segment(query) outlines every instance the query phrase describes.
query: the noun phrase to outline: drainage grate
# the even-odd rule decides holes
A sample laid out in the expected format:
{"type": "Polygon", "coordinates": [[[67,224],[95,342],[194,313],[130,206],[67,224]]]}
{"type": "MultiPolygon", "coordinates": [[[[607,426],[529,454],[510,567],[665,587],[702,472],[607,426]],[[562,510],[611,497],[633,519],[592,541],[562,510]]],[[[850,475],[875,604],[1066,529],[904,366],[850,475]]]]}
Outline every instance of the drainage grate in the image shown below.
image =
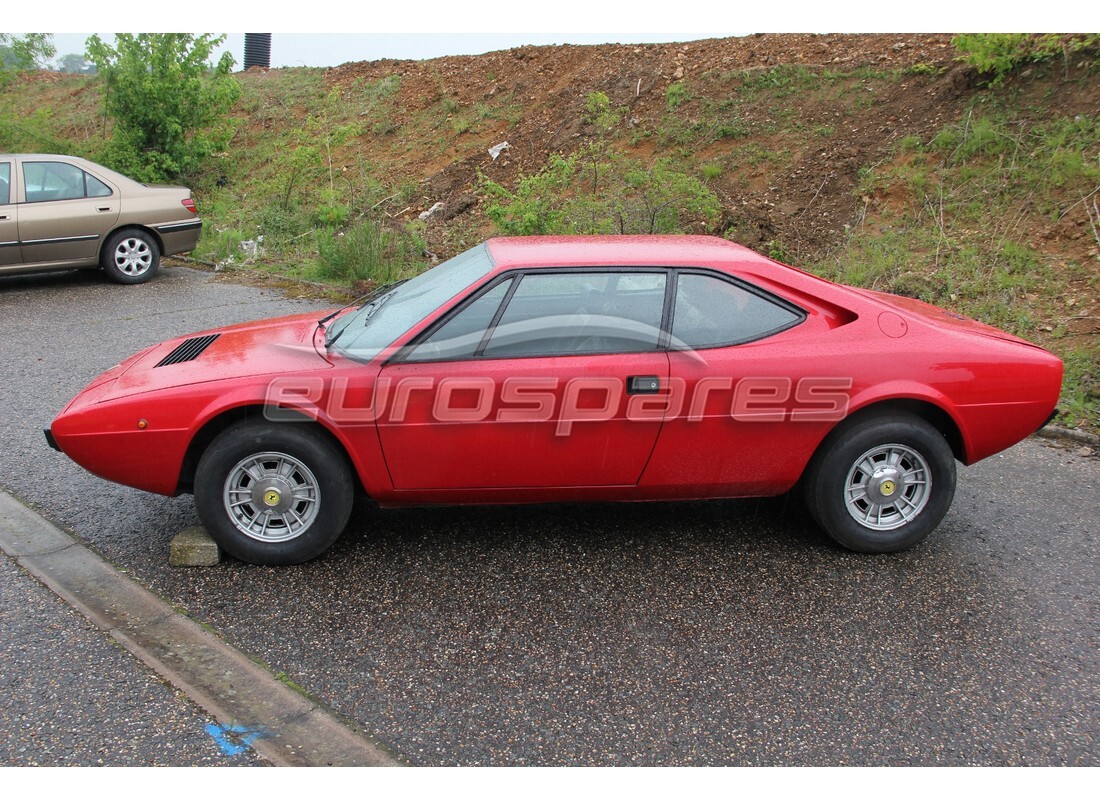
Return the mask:
{"type": "Polygon", "coordinates": [[[198,358],[213,342],[219,338],[220,334],[212,334],[204,336],[196,337],[185,340],[170,353],[157,363],[154,368],[187,362],[198,358]]]}

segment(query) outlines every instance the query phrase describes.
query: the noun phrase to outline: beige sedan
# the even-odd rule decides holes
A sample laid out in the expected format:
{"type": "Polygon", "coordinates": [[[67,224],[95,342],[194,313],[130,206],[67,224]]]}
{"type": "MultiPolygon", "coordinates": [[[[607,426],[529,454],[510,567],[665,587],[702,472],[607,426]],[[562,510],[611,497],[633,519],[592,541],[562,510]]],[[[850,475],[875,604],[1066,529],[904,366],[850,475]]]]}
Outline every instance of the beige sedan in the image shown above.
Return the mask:
{"type": "Polygon", "coordinates": [[[101,268],[114,281],[129,284],[147,282],[158,270],[161,256],[188,252],[195,247],[202,227],[189,188],[144,185],[82,158],[37,154],[0,154],[0,275],[71,268],[101,268]]]}

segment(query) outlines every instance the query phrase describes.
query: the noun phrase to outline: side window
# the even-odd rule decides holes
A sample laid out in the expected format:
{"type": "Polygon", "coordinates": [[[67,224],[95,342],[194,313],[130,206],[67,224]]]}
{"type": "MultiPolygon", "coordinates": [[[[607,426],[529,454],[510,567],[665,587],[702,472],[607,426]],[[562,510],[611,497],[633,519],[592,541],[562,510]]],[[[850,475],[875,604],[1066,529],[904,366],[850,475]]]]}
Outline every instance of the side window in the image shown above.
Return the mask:
{"type": "Polygon", "coordinates": [[[99,197],[106,197],[112,195],[112,189],[94,176],[88,173],[84,173],[86,186],[86,196],[90,198],[99,197]]]}
{"type": "MultiPolygon", "coordinates": [[[[28,203],[82,198],[86,196],[85,181],[86,172],[73,165],[59,162],[24,162],[23,169],[26,198],[28,203]]],[[[102,187],[107,188],[103,183],[96,180],[102,187]]]]}
{"type": "Polygon", "coordinates": [[[511,284],[513,279],[508,279],[495,286],[468,305],[435,331],[406,356],[406,361],[454,360],[473,357],[511,284]]]}
{"type": "Polygon", "coordinates": [[[0,205],[5,205],[10,203],[10,193],[11,163],[0,163],[0,205]]]}
{"type": "Polygon", "coordinates": [[[672,347],[705,348],[747,342],[762,338],[790,327],[803,319],[802,314],[730,282],[714,276],[687,273],[679,275],[672,324],[672,347]]]}
{"type": "Polygon", "coordinates": [[[483,354],[489,357],[500,357],[653,351],[658,348],[667,276],[664,272],[571,272],[567,273],[530,273],[523,276],[491,336],[483,354]]]}

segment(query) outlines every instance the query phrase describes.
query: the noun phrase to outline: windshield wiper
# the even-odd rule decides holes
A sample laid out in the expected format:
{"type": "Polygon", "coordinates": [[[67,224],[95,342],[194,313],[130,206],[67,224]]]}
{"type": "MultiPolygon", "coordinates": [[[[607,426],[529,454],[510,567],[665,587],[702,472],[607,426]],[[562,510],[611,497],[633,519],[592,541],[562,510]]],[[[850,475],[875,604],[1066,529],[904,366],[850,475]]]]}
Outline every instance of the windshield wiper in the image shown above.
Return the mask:
{"type": "Polygon", "coordinates": [[[364,326],[368,324],[371,319],[377,312],[379,308],[395,295],[395,290],[390,292],[376,299],[366,306],[363,318],[364,326]]]}
{"type": "MultiPolygon", "coordinates": [[[[379,305],[378,298],[385,293],[385,300],[392,296],[393,290],[406,281],[403,279],[378,286],[366,294],[345,306],[327,315],[318,321],[318,325],[323,329],[326,324],[347,309],[357,305],[361,309],[374,301],[379,305]]],[[[346,325],[329,338],[326,331],[325,348],[331,347],[348,326],[346,325]]],[[[367,321],[373,315],[377,307],[368,312],[366,316],[367,321]]]]}

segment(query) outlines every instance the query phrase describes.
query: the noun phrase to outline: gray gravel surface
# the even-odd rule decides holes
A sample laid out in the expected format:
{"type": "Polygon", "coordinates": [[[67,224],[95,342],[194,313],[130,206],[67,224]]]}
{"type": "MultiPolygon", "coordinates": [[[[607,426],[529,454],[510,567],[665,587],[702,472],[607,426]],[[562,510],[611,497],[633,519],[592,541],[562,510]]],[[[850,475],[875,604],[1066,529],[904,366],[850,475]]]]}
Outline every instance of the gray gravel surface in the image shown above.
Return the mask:
{"type": "Polygon", "coordinates": [[[79,536],[149,586],[365,727],[415,764],[752,765],[957,765],[1100,765],[1100,663],[1096,532],[1100,518],[1100,463],[1097,458],[1032,440],[961,472],[958,495],[941,529],[919,548],[892,556],[861,556],[838,549],[815,530],[797,503],[786,498],[713,503],[357,511],[347,533],[323,559],[300,567],[273,569],[226,561],[216,568],[168,568],[168,540],[196,519],[191,497],[164,499],[95,479],[46,447],[39,431],[84,383],[141,346],[216,324],[322,307],[177,266],[145,287],[103,285],[94,275],[0,279],[1,376],[10,423],[0,433],[0,484],[79,536]]]}

